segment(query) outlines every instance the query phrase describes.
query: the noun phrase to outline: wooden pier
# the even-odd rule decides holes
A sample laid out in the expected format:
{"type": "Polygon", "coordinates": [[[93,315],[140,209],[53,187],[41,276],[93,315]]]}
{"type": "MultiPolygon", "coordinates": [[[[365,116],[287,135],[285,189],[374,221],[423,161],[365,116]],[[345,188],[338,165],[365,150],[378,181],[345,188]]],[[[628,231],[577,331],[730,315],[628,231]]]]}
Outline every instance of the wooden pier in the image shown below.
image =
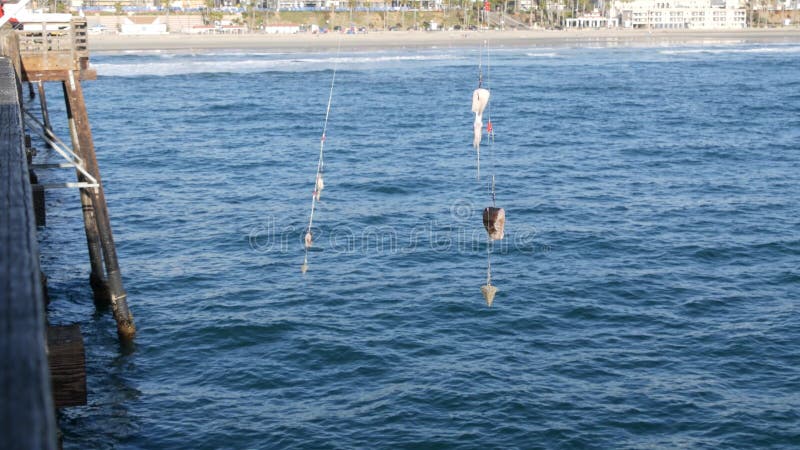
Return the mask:
{"type": "Polygon", "coordinates": [[[40,269],[36,227],[46,225],[44,194],[54,188],[76,189],[76,204],[80,201],[88,250],[90,271],[89,281],[97,304],[110,304],[117,324],[118,335],[123,343],[130,343],[135,336],[135,327],[123,286],[102,183],[81,85],[81,81],[96,79],[96,72],[90,68],[86,42],[86,21],[81,18],[65,25],[51,28],[43,24],[40,31],[14,31],[7,25],[0,28],[0,248],[3,254],[0,260],[0,363],[4,366],[0,373],[0,449],[57,449],[55,408],[86,404],[86,385],[83,342],[78,325],[48,326],[45,311],[46,278],[40,269]],[[43,84],[47,82],[58,82],[62,86],[70,135],[68,145],[52,131],[43,84]],[[30,134],[37,134],[53,151],[65,158],[62,164],[34,165],[30,134]],[[40,184],[36,171],[74,168],[76,182],[40,184]],[[25,109],[22,99],[25,93],[24,83],[28,83],[30,94],[34,94],[33,85],[38,88],[40,117],[25,109]]]}
{"type": "Polygon", "coordinates": [[[45,347],[45,304],[40,280],[39,257],[31,187],[29,180],[16,70],[8,58],[0,58],[0,173],[0,243],[3,253],[0,263],[0,345],[0,363],[4,366],[0,373],[0,445],[4,448],[23,449],[54,449],[56,424],[45,347]]]}

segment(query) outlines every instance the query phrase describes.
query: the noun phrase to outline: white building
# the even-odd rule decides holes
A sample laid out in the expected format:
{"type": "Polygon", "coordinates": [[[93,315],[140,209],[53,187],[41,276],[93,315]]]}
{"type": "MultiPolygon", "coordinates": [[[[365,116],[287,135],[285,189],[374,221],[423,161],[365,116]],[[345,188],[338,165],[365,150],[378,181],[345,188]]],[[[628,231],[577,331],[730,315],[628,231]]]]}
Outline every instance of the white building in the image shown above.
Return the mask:
{"type": "Polygon", "coordinates": [[[585,14],[574,18],[569,18],[564,20],[564,24],[566,28],[592,28],[596,29],[603,28],[617,28],[619,25],[618,17],[604,17],[598,12],[594,12],[589,14],[585,14]]]}
{"type": "Polygon", "coordinates": [[[156,16],[130,16],[124,18],[120,26],[120,33],[126,35],[152,35],[167,34],[167,28],[166,24],[161,22],[161,18],[156,16]]]}
{"type": "Polygon", "coordinates": [[[634,0],[629,2],[615,1],[614,6],[616,10],[620,12],[623,26],[627,28],[657,29],[740,29],[746,27],[746,9],[740,6],[739,0],[634,0]]]}

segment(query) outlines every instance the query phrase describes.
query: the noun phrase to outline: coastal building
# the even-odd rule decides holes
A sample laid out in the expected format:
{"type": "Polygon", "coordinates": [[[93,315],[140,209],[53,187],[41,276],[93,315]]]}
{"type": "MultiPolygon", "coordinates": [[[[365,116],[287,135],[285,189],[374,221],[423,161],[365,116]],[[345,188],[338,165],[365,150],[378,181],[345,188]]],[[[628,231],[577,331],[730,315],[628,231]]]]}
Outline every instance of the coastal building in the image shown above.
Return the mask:
{"type": "Polygon", "coordinates": [[[577,17],[565,19],[564,24],[566,28],[591,28],[595,29],[604,28],[617,28],[619,25],[619,21],[618,17],[609,15],[610,16],[602,16],[598,11],[586,14],[577,17]]]}
{"type": "Polygon", "coordinates": [[[613,5],[625,28],[644,29],[741,29],[746,27],[746,9],[740,5],[739,0],[644,0],[622,1],[616,0],[613,5]]]}
{"type": "MultiPolygon", "coordinates": [[[[154,11],[167,5],[174,9],[186,11],[199,11],[209,7],[219,9],[228,10],[232,9],[239,10],[251,5],[261,9],[284,11],[344,9],[348,9],[352,6],[359,10],[409,9],[442,10],[445,5],[444,0],[357,0],[353,2],[348,0],[202,0],[68,0],[71,10],[101,11],[112,12],[117,10],[128,11],[154,11]]],[[[532,0],[523,0],[532,4],[532,0]]]]}
{"type": "Polygon", "coordinates": [[[206,4],[204,0],[174,0],[170,2],[170,7],[181,10],[199,10],[205,8],[206,4]]]}
{"type": "Polygon", "coordinates": [[[155,0],[70,0],[70,9],[74,11],[81,10],[93,10],[114,11],[118,8],[123,9],[129,8],[138,9],[155,9],[155,0]]]}
{"type": "Polygon", "coordinates": [[[152,35],[167,34],[167,25],[161,21],[161,16],[131,16],[129,17],[124,17],[120,26],[120,34],[127,35],[152,35]]]}
{"type": "Polygon", "coordinates": [[[333,8],[338,9],[348,9],[352,6],[361,11],[368,10],[401,9],[401,7],[411,9],[440,10],[443,8],[443,0],[410,0],[406,2],[401,2],[397,0],[358,0],[354,2],[347,0],[256,0],[260,7],[268,9],[287,10],[305,10],[314,9],[318,10],[323,9],[328,10],[333,8]]]}

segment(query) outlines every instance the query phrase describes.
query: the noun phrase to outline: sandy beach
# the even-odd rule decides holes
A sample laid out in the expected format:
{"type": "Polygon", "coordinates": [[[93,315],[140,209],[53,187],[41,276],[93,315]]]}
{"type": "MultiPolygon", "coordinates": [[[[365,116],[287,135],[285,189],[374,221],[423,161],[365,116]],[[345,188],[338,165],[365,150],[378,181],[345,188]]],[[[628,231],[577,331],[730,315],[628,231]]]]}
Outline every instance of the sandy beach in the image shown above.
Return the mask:
{"type": "Polygon", "coordinates": [[[513,46],[630,45],[659,45],[671,43],[704,44],[717,41],[721,43],[800,42],[800,29],[796,28],[779,29],[727,30],[703,31],[688,30],[684,31],[608,30],[510,31],[451,31],[429,32],[401,31],[374,32],[352,35],[333,33],[320,35],[307,33],[290,35],[247,34],[243,35],[196,35],[176,34],[152,36],[92,35],[89,40],[90,49],[95,52],[141,51],[198,51],[218,49],[234,49],[296,51],[314,51],[340,47],[349,50],[365,50],[387,48],[422,48],[472,46],[481,41],[488,39],[496,46],[513,46]]]}

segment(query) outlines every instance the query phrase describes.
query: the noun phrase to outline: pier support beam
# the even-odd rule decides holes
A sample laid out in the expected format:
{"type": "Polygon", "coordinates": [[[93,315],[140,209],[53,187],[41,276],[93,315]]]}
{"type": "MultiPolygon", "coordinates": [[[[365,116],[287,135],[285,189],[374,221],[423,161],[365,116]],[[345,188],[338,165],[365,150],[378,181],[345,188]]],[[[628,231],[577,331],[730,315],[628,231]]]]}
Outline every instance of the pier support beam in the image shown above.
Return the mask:
{"type": "MultiPolygon", "coordinates": [[[[95,305],[104,306],[110,304],[111,300],[110,293],[106,282],[103,265],[101,244],[91,191],[90,189],[80,189],[80,197],[91,270],[90,275],[90,284],[93,290],[95,305]]],[[[80,142],[74,117],[71,113],[68,92],[68,87],[64,82],[64,96],[67,103],[67,111],[68,121],[73,150],[77,154],[83,157],[80,148],[80,142]]],[[[76,170],[78,182],[88,182],[80,172],[76,170]]]]}
{"type": "MultiPolygon", "coordinates": [[[[81,188],[81,197],[84,214],[84,220],[92,267],[92,277],[93,289],[99,278],[104,281],[120,337],[124,342],[133,339],[135,332],[133,317],[128,307],[126,293],[123,288],[109,217],[90,127],[79,77],[71,70],[68,79],[62,83],[75,151],[84,160],[86,170],[96,179],[100,186],[96,188],[81,188]],[[97,266],[101,258],[105,269],[105,278],[101,274],[103,270],[97,266]],[[98,239],[103,258],[97,250],[98,239]]],[[[96,298],[100,292],[95,290],[96,298]]]]}

